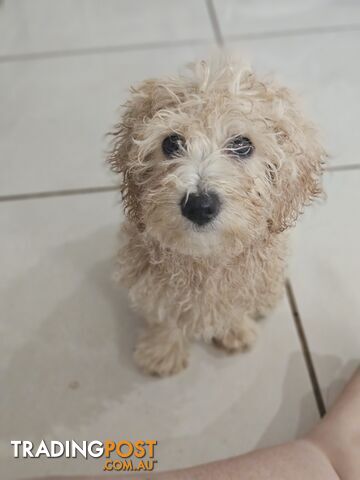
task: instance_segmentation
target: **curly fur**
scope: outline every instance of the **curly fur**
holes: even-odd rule
[[[202,61],[193,65],[189,76],[179,76],[145,81],[133,89],[121,121],[115,128],[113,150],[108,159],[113,170],[122,175],[121,189],[126,217],[122,230],[122,244],[118,258],[120,278],[128,288],[133,305],[146,317],[147,329],[139,339],[135,352],[136,362],[147,372],[160,375],[172,374],[182,369],[187,363],[188,343],[191,338],[216,339],[216,344],[232,352],[251,347],[256,337],[256,318],[264,315],[275,305],[282,293],[287,244],[287,228],[293,225],[305,206],[322,193],[320,181],[325,155],[312,125],[305,119],[292,92],[270,79],[259,80],[249,67],[228,59],[212,65]],[[199,189],[217,191],[221,199],[221,212],[209,225],[199,228],[182,216],[179,206],[180,198]],[[239,161],[226,147],[230,139],[240,134],[250,138],[255,146],[254,155]],[[173,131],[186,138],[186,146],[176,158],[166,159],[161,149],[162,140]]]

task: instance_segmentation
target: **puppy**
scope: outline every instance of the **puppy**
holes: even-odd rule
[[[287,244],[287,229],[293,225],[304,207],[322,192],[320,180],[325,156],[314,129],[300,111],[292,93],[272,80],[259,80],[250,68],[228,58],[214,66],[201,61],[194,65],[189,76],[147,80],[132,89],[132,96],[126,105],[122,120],[115,128],[113,148],[108,160],[113,170],[121,175],[121,189],[126,219],[122,227],[122,241],[118,261],[121,280],[127,286],[132,303],[143,315],[147,325],[135,348],[135,361],[145,372],[162,376],[178,373],[187,365],[189,342],[194,339],[214,340],[215,344],[231,353],[251,348],[259,330],[256,321],[276,305],[283,291]]]

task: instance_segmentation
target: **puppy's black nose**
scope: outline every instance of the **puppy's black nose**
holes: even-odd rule
[[[194,223],[200,226],[206,224],[216,217],[220,209],[220,201],[218,195],[213,192],[202,192],[198,193],[192,193],[183,197],[181,201],[181,209],[182,215]]]

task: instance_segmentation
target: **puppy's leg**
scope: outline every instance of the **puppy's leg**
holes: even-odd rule
[[[230,353],[233,353],[250,349],[255,343],[258,333],[258,325],[252,318],[247,315],[241,315],[240,313],[238,317],[235,316],[229,324],[229,328],[219,335],[215,336],[213,340],[214,344]]]
[[[164,376],[175,374],[182,370],[187,366],[188,360],[188,349],[187,340],[181,330],[173,323],[169,324],[162,323],[157,325],[148,326],[144,333],[140,337],[135,348],[134,357],[136,364],[145,372],[153,375]]]

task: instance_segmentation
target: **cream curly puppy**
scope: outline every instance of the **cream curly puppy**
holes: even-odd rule
[[[286,229],[294,224],[303,207],[322,192],[320,181],[325,155],[313,127],[301,113],[291,92],[270,80],[259,80],[249,67],[228,59],[216,65],[199,62],[193,66],[191,75],[145,81],[133,89],[121,122],[116,126],[113,151],[108,159],[114,171],[122,175],[121,189],[126,217],[122,230],[122,244],[118,258],[121,280],[128,288],[132,304],[143,313],[147,325],[136,346],[135,361],[146,372],[162,376],[177,373],[187,365],[189,341],[195,338],[211,340],[229,352],[245,350],[253,345],[258,331],[257,320],[275,306],[283,291],[287,244]]]

